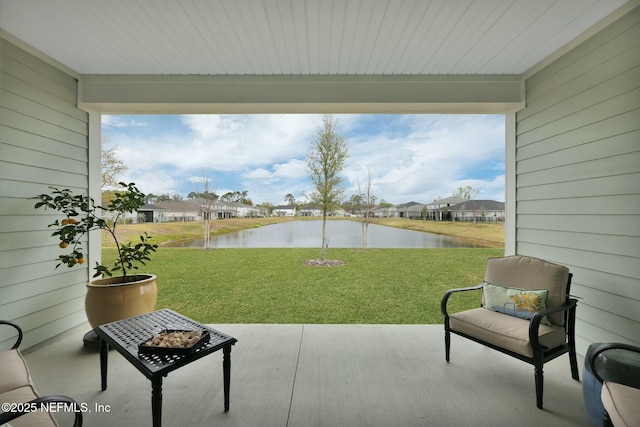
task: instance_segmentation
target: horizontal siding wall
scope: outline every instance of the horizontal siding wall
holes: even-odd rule
[[[526,80],[526,108],[517,113],[516,142],[516,250],[518,254],[534,256],[567,265],[574,274],[572,294],[581,297],[577,312],[577,352],[583,356],[592,342],[623,342],[640,344],[640,7],[618,20]]]
[[[85,283],[88,277],[88,268],[84,266],[70,269],[64,266],[55,269],[60,251],[48,225],[60,218],[59,214],[41,209],[35,211],[32,196],[49,191],[49,186],[56,186],[86,193],[88,186],[88,114],[77,108],[77,80],[5,40],[0,38],[0,283],[0,318],[15,321],[24,329],[25,335],[21,348],[25,349],[58,335],[86,321],[84,310]],[[11,328],[0,328],[0,348],[6,348],[14,335]]]

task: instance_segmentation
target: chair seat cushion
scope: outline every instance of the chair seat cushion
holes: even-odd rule
[[[529,329],[530,321],[482,308],[477,308],[449,315],[450,326],[451,330],[463,333],[499,347],[510,350],[527,357],[533,357],[533,350],[529,340]],[[541,345],[549,349],[565,344],[565,331],[563,326],[548,326],[541,324],[539,328],[539,341]]]
[[[608,381],[604,381],[601,391],[601,398],[604,408],[607,412],[614,426],[640,426],[640,389],[631,387],[621,384]]]
[[[59,426],[50,413],[37,411],[19,417],[10,421],[9,424],[13,427],[46,427]],[[0,401],[4,403],[25,403],[37,398],[38,396],[32,385],[27,385],[22,387],[0,394]]]
[[[25,361],[20,352],[16,349],[0,351],[0,365],[2,368],[2,375],[0,375],[0,394],[26,385],[31,384],[31,377]]]

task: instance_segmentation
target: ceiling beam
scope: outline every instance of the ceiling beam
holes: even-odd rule
[[[518,75],[456,75],[452,76],[376,75],[286,75],[232,76],[182,75],[83,75],[80,79],[79,107],[110,114],[195,113],[499,113],[524,107],[524,79]]]

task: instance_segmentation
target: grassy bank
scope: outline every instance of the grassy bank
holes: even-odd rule
[[[160,245],[166,243],[189,239],[202,238],[203,230],[201,221],[192,221],[190,222],[177,222],[133,224],[117,225],[116,230],[118,237],[122,242],[132,241],[137,241],[139,235],[145,232],[152,236],[152,243]],[[260,227],[293,220],[285,218],[237,218],[211,221],[211,236],[233,232],[240,230]],[[103,245],[106,247],[115,247],[113,241],[107,236],[103,235]]]
[[[388,219],[375,219],[374,222],[376,224],[417,231],[426,232],[473,240],[481,242],[496,248],[504,246],[504,223],[485,223],[459,222],[411,220],[394,218]]]
[[[374,249],[366,251],[355,249],[329,249],[326,257],[346,261],[346,265],[337,267],[310,267],[302,264],[305,259],[319,258],[319,249],[223,249],[215,250],[160,248],[153,258],[141,271],[157,273],[159,292],[157,308],[170,308],[204,323],[285,323],[408,324],[441,323],[440,300],[445,289],[478,284],[482,279],[487,257],[502,255],[502,249]],[[459,307],[476,307],[477,300],[468,295],[454,300]],[[102,253],[105,261],[115,257],[115,249],[105,248]]]

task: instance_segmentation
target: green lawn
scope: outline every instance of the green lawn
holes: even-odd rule
[[[503,255],[503,249],[372,249],[365,251],[358,249],[328,249],[327,258],[345,261],[346,265],[335,267],[312,267],[304,265],[303,260],[319,258],[320,249],[218,249],[214,250],[167,248],[160,248],[147,265],[141,267],[140,272],[157,274],[159,290],[157,308],[170,308],[203,323],[308,323],[331,324],[409,324],[442,323],[440,301],[445,289],[474,285],[482,281],[487,257]],[[451,302],[462,308],[478,306],[478,295],[456,296]],[[115,248],[103,248],[103,262],[115,258]]]

